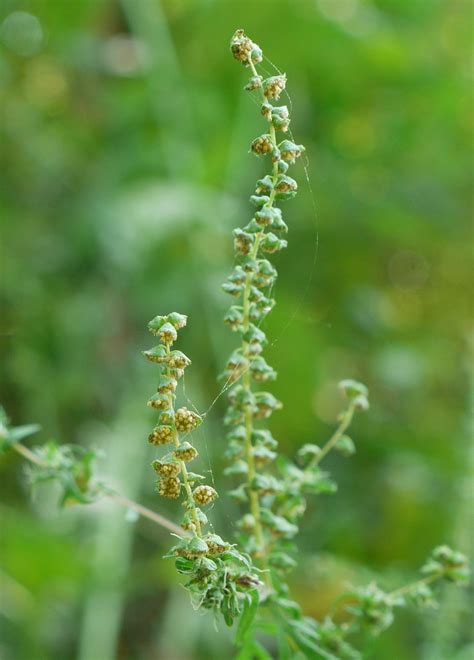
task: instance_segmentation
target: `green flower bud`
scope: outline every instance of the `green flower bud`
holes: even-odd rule
[[[255,357],[250,362],[250,370],[252,378],[257,382],[260,382],[270,380],[275,380],[277,375],[275,371],[269,366],[263,357]]]
[[[243,335],[243,339],[250,344],[259,343],[257,344],[266,345],[267,343],[266,336],[264,332],[259,328],[253,324],[249,324],[249,328],[247,330]]]
[[[257,224],[261,227],[265,227],[273,224],[274,219],[279,215],[281,216],[281,211],[277,208],[273,208],[263,207],[262,209],[256,212],[254,217]]]
[[[270,475],[260,474],[256,474],[249,486],[251,490],[259,492],[260,496],[269,495],[273,495],[277,493],[282,491],[282,484],[274,477]]]
[[[189,462],[195,459],[198,455],[197,451],[191,444],[187,442],[183,442],[180,446],[173,451],[173,456],[178,460],[186,462]]]
[[[158,345],[146,351],[141,352],[149,361],[161,364],[165,363],[167,360],[167,351],[165,347],[161,345]]]
[[[202,418],[196,413],[187,409],[186,406],[178,409],[175,413],[175,424],[176,428],[179,432],[183,432],[187,433],[193,430],[202,423]]]
[[[226,282],[221,285],[221,287],[224,292],[235,297],[239,297],[242,293],[243,289],[243,285],[238,285],[231,282]]]
[[[355,445],[352,439],[348,435],[344,435],[340,437],[335,446],[335,448],[339,453],[345,457],[349,457],[353,455],[356,451]]]
[[[164,425],[157,425],[153,430],[148,437],[148,439],[151,444],[158,445],[169,444],[174,442],[175,433],[174,429],[170,426]]]
[[[275,398],[271,393],[267,392],[256,392],[255,395],[255,401],[257,409],[257,412],[255,413],[255,417],[261,419],[268,418],[272,413],[274,411],[282,408],[282,403]]]
[[[359,395],[367,397],[368,395],[368,388],[363,384],[354,380],[350,379],[346,379],[339,382],[338,386],[344,393],[349,399],[353,399]]]
[[[241,327],[243,320],[242,311],[242,307],[232,306],[226,314],[224,318],[224,322],[234,331]]]
[[[273,189],[273,180],[271,176],[267,175],[263,178],[258,180],[256,186],[255,195],[269,195]]]
[[[169,477],[167,478],[163,478],[157,481],[157,492],[162,496],[171,499],[176,499],[179,497],[181,489],[181,483],[178,477]]]
[[[230,382],[234,382],[240,378],[240,377],[248,367],[248,360],[244,357],[239,349],[233,352],[228,361],[226,365],[226,375],[230,381]]]
[[[259,156],[263,156],[273,151],[274,145],[272,140],[270,134],[263,134],[256,138],[255,138],[251,144],[250,148],[252,152]]]
[[[240,229],[236,229],[233,231],[234,239],[234,247],[236,254],[241,256],[245,256],[249,254],[252,248],[254,242],[254,238],[252,234],[249,234]]]
[[[232,282],[234,284],[240,285],[245,283],[246,279],[246,274],[242,267],[237,265],[234,269],[233,273],[228,277],[228,281]]]
[[[353,399],[353,403],[354,403],[356,409],[360,411],[365,411],[369,409],[369,402],[366,396],[362,395],[359,395]]]
[[[314,458],[317,458],[321,452],[321,448],[317,445],[313,444],[305,444],[298,450],[297,455],[299,462],[303,465],[305,465]]]
[[[157,333],[161,340],[166,344],[170,344],[174,342],[177,338],[177,332],[174,326],[170,323],[166,323],[161,326]]]
[[[179,463],[172,461],[167,461],[153,460],[152,465],[153,469],[162,477],[167,478],[173,477],[177,477],[181,470],[181,467]]]
[[[297,188],[297,184],[295,180],[288,176],[284,174],[280,174],[278,178],[277,182],[275,186],[276,195],[277,199],[287,200],[293,198],[296,194]]]
[[[208,554],[209,550],[206,542],[201,538],[194,536],[189,542],[188,547],[188,551],[191,556],[203,556]]]
[[[270,103],[266,102],[264,102],[261,107],[261,113],[263,117],[269,121],[271,120],[273,107]]]
[[[275,129],[285,132],[288,130],[290,122],[289,113],[287,106],[282,106],[278,107],[272,107],[271,114],[271,121]]]
[[[166,316],[156,316],[155,318],[151,320],[148,324],[148,328],[152,334],[157,335],[161,327],[168,321],[168,317]]]
[[[252,431],[252,441],[255,445],[262,444],[268,448],[273,449],[277,449],[278,443],[273,437],[270,431],[262,429]]]
[[[283,160],[280,160],[278,163],[278,172],[283,174],[287,172],[289,168],[289,164]]]
[[[187,322],[187,317],[188,316],[174,312],[170,314],[167,316],[169,323],[170,323],[174,326],[176,330],[178,330],[186,326]]]
[[[262,467],[275,460],[277,456],[276,452],[272,451],[263,445],[257,445],[259,446],[253,447],[252,451],[254,458],[255,464],[258,468]]]
[[[218,496],[217,491],[210,486],[206,485],[199,485],[193,492],[193,497],[195,502],[201,505],[205,505],[210,503],[214,501]]]
[[[249,199],[249,200],[252,204],[258,208],[262,208],[264,206],[269,203],[270,199],[267,195],[251,195]]]
[[[305,150],[304,145],[297,145],[289,140],[285,140],[279,144],[279,148],[281,152],[281,158],[285,161],[293,165],[298,157],[299,158]]]
[[[258,267],[258,262],[254,259],[248,257],[243,260],[242,264],[242,268],[246,274],[249,273],[254,273],[257,271]]]
[[[263,238],[260,244],[261,251],[271,254],[281,250],[287,247],[287,241],[283,239],[279,239],[276,235],[269,231]]]
[[[283,74],[267,78],[263,82],[263,90],[264,94],[267,99],[273,99],[277,100],[285,88],[286,84],[286,74]]]

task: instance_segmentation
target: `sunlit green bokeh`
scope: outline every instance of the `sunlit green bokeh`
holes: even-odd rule
[[[217,378],[236,340],[221,321],[230,300],[219,290],[233,263],[231,229],[250,219],[248,197],[264,166],[247,151],[251,140],[264,129],[258,108],[242,90],[246,72],[227,52],[230,35],[242,26],[264,50],[266,71],[286,70],[295,139],[306,146],[309,165],[294,168],[301,193],[283,208],[290,229],[288,250],[275,260],[279,273],[277,304],[264,329],[272,340],[266,358],[280,373],[273,390],[286,406],[271,419],[272,430],[289,456],[304,442],[322,442],[330,432],[340,405],[335,385],[343,377],[359,378],[371,388],[371,411],[358,417],[351,433],[359,448],[354,458],[329,457],[327,464],[339,481],[339,493],[311,502],[300,539],[299,567],[293,577],[294,592],[309,615],[323,616],[333,598],[351,583],[362,584],[377,576],[388,589],[410,580],[434,544],[448,542],[469,553],[469,467],[468,450],[470,217],[471,9],[468,0],[3,0],[0,9],[0,103],[3,115],[1,215],[1,328],[2,402],[15,423],[39,422],[43,429],[36,442],[53,439],[104,448],[101,471],[122,492],[178,520],[179,505],[163,503],[155,494],[146,436],[155,416],[144,406],[157,377],[139,353],[150,345],[145,323],[156,314],[175,310],[189,315],[189,327],[180,334],[180,346],[194,361],[187,373],[185,396],[208,415],[196,438],[204,470],[210,470],[221,497],[213,515],[216,524],[230,536],[238,513],[224,494],[231,484],[223,475],[225,397]],[[130,522],[110,504],[58,512],[50,488],[29,499],[19,456],[1,456],[1,544],[0,655],[7,660],[214,659],[230,656],[230,635],[191,610],[171,564],[161,559],[172,541],[167,533],[145,521]],[[424,616],[405,612],[384,636],[366,646],[367,658],[439,660],[469,658],[468,594],[441,590],[441,608]]]

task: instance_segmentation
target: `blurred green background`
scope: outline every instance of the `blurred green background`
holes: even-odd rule
[[[163,503],[154,493],[147,434],[155,416],[144,405],[155,385],[156,373],[138,352],[150,345],[145,323],[156,314],[175,310],[190,315],[178,346],[193,359],[182,397],[206,412],[220,391],[216,379],[236,341],[221,320],[230,302],[219,288],[233,265],[231,229],[250,220],[248,197],[265,166],[247,152],[249,143],[265,127],[252,100],[242,91],[246,72],[228,53],[229,38],[241,26],[288,75],[294,137],[306,145],[317,215],[301,163],[294,169],[301,193],[283,209],[290,228],[289,247],[276,261],[280,275],[276,293],[278,304],[264,328],[274,340],[266,355],[280,375],[272,390],[286,405],[270,422],[283,450],[291,456],[303,442],[323,442],[330,432],[340,404],[334,384],[343,376],[364,380],[371,389],[371,411],[357,418],[352,434],[359,448],[355,458],[330,457],[326,463],[339,481],[339,494],[310,502],[292,586],[308,615],[323,616],[332,600],[350,582],[361,584],[380,574],[380,584],[390,589],[412,578],[432,546],[446,541],[469,553],[469,334],[470,216],[471,6],[468,0],[3,0],[0,10],[2,141],[1,240],[2,248],[1,399],[14,423],[39,422],[44,430],[31,443],[55,439],[104,449],[100,472],[122,492],[177,519],[180,506]],[[19,455],[1,456],[1,543],[0,656],[6,660],[216,659],[230,653],[229,633],[191,609],[170,562],[160,559],[170,545],[169,534],[145,520],[132,521],[110,503],[57,511],[54,489],[43,489],[31,502]],[[467,590],[441,590],[441,608],[421,616],[404,612],[386,634],[366,647],[367,658],[440,660],[471,657]],[[222,475],[224,397],[220,397],[196,435],[202,465],[223,495],[229,483]],[[216,525],[230,535],[238,512],[224,495],[213,512]]]

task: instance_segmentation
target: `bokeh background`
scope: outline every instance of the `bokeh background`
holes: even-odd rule
[[[271,429],[289,456],[304,442],[322,442],[331,431],[340,404],[334,384],[343,376],[361,379],[371,388],[371,412],[357,417],[352,433],[359,450],[351,460],[331,455],[326,464],[339,481],[339,493],[310,502],[292,587],[308,615],[323,616],[333,598],[350,583],[362,584],[376,577],[389,589],[410,580],[433,546],[446,541],[469,553],[469,392],[470,158],[471,5],[465,0],[2,0],[0,11],[2,139],[1,241],[2,245],[1,399],[14,423],[39,422],[44,430],[28,444],[54,439],[104,449],[99,472],[122,492],[177,519],[180,507],[157,500],[149,463],[154,453],[145,440],[154,416],[144,405],[156,382],[155,371],[138,353],[151,345],[145,323],[156,314],[175,310],[189,315],[189,327],[180,334],[180,348],[193,358],[183,397],[210,414],[196,436],[202,465],[223,495],[230,482],[223,476],[224,433],[221,421],[226,403],[216,379],[236,339],[221,322],[229,301],[219,288],[232,266],[231,229],[250,219],[249,193],[265,166],[246,151],[264,125],[252,100],[242,91],[246,74],[227,50],[234,29],[244,27],[274,63],[288,73],[294,138],[307,146],[310,186],[301,163],[295,169],[301,192],[286,208],[290,247],[278,259],[277,306],[264,328],[273,340],[267,356],[280,375],[272,390],[286,405],[272,418]],[[201,659],[230,655],[230,635],[191,609],[171,563],[161,559],[172,541],[165,531],[145,520],[133,521],[110,503],[57,510],[54,488],[45,488],[31,501],[19,455],[1,456],[1,656],[7,660]],[[441,608],[424,614],[401,613],[394,627],[365,649],[369,658],[440,660],[471,657],[467,590],[440,589]],[[238,512],[224,495],[213,513],[216,524],[230,536]]]

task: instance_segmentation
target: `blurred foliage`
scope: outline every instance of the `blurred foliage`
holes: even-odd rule
[[[228,39],[241,26],[288,75],[295,138],[308,147],[310,187],[301,165],[294,170],[302,191],[288,212],[289,248],[278,260],[277,306],[265,329],[273,341],[267,358],[280,372],[273,391],[286,405],[273,419],[273,432],[286,452],[328,436],[337,410],[336,381],[343,377],[361,378],[372,391],[372,411],[355,423],[358,452],[349,462],[334,456],[327,460],[339,483],[339,493],[310,511],[300,540],[302,552],[293,587],[307,614],[320,616],[345,585],[383,571],[389,588],[416,569],[433,545],[448,541],[468,552],[468,421],[467,417],[469,301],[465,286],[470,273],[470,4],[465,0],[175,0],[3,0],[0,10],[0,101],[3,111],[1,218],[2,273],[1,400],[15,425],[36,421],[46,430],[37,437],[106,448],[102,469],[114,477],[124,492],[157,507],[145,430],[153,418],[143,405],[153,385],[138,352],[146,346],[146,322],[153,314],[177,310],[191,318],[181,343],[195,364],[184,393],[205,413],[220,392],[216,379],[235,340],[221,322],[228,302],[219,287],[232,267],[231,230],[251,212],[246,200],[262,165],[245,151],[260,129],[251,100],[242,93],[243,78],[228,53]],[[21,484],[19,456],[1,456],[1,655],[8,659],[215,658],[229,651],[228,635],[194,613],[177,590],[173,569],[159,559],[169,544],[168,536],[143,520],[133,525],[111,508],[73,509],[59,515],[47,489],[31,504]],[[436,659],[469,657],[466,596],[446,596],[450,605],[424,620],[406,615],[367,650],[367,657]],[[223,398],[217,400],[198,435],[217,487],[222,491]],[[237,512],[222,497],[214,513],[230,534]],[[176,517],[173,503],[164,512]]]

